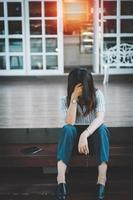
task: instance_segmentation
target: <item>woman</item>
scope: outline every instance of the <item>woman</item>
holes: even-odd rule
[[[107,164],[109,157],[109,142],[108,135],[109,133],[107,128],[104,124],[104,120],[105,106],[104,97],[102,93],[99,89],[95,89],[92,76],[86,69],[75,69],[70,72],[68,77],[68,81],[67,96],[62,99],[63,110],[65,111],[65,121],[66,125],[63,127],[60,139],[58,144],[57,155],[57,171],[58,169],[57,181],[58,185],[56,194],[57,200],[67,200],[69,192],[66,184],[65,175],[67,167],[71,158],[73,147],[78,137],[78,150],[80,154],[95,154],[98,167],[97,192],[97,200],[104,199],[105,186],[106,180]]]

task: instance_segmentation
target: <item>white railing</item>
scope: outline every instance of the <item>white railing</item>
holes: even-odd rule
[[[114,66],[113,67],[114,71],[117,67],[122,67],[119,70],[125,69],[126,67],[126,70],[131,69],[133,70],[133,45],[127,44],[128,43],[124,43],[120,44],[119,50],[117,45],[112,47],[107,50],[103,52],[103,61],[104,75],[104,79],[103,83],[104,83],[108,82],[109,78],[109,71],[110,67]]]

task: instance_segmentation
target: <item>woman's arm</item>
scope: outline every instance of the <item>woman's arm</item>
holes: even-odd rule
[[[94,133],[97,128],[101,126],[104,122],[104,112],[97,112],[96,115],[96,117],[89,126],[80,136],[78,146],[79,153],[82,153],[87,155],[89,152],[89,150],[87,138]]]
[[[102,93],[100,92],[102,91],[98,91],[96,97],[96,103],[97,101],[95,110],[96,112],[96,117],[85,131],[80,135],[78,148],[80,153],[84,153],[85,154],[89,153],[89,149],[88,145],[87,138],[95,132],[97,128],[98,128],[104,123],[105,103],[104,97]]]
[[[77,100],[75,99],[73,100],[71,100],[70,103],[67,113],[65,120],[65,123],[70,124],[74,124],[76,119],[77,105]],[[75,103],[72,102],[76,101],[75,102]]]
[[[87,134],[87,138],[88,137],[93,134],[96,130],[98,128],[104,123],[105,107],[105,101],[103,93],[99,90],[98,90],[96,94],[96,105],[95,109],[96,113],[96,117],[92,122],[87,129],[86,136]]]
[[[81,84],[77,84],[74,89],[74,91],[71,96],[70,104],[68,109],[67,112],[65,120],[65,123],[70,124],[74,124],[76,119],[77,107],[77,105],[78,97],[82,95],[82,86]]]
[[[88,137],[93,134],[96,130],[98,128],[104,123],[104,112],[97,112],[96,115],[96,117],[89,126],[86,130],[86,137]]]

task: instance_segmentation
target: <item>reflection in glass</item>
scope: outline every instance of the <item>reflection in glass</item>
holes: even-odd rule
[[[32,17],[41,17],[41,2],[29,2],[29,16]]]
[[[105,51],[110,48],[115,46],[116,44],[116,38],[114,37],[110,37],[108,38],[104,38],[103,48],[104,50]]]
[[[57,34],[57,20],[47,20],[45,21],[46,25],[45,26],[46,30],[46,34]]]
[[[42,29],[41,20],[30,20],[30,34],[33,35],[41,35],[42,33]]]
[[[5,34],[4,25],[4,21],[0,21],[0,34],[3,34],[1,35]]]
[[[46,69],[49,70],[57,70],[58,68],[58,57],[55,55],[47,55],[46,58]]]
[[[23,69],[23,56],[10,56],[10,69],[15,69],[15,70],[19,69]]]
[[[133,1],[122,1],[121,4],[121,15],[133,15]]]
[[[0,3],[0,17],[3,17],[4,15],[4,8],[3,3]]]
[[[110,16],[115,15],[116,15],[117,3],[118,2],[112,1],[105,1],[103,7],[104,5],[104,13],[102,13],[106,16],[112,15]]]
[[[22,52],[23,51],[22,44],[22,39],[9,39],[9,51],[12,52]]]
[[[21,9],[21,2],[9,2],[7,3],[8,11],[8,16],[10,17],[14,17],[12,16],[18,17],[22,16]]]
[[[57,52],[57,38],[46,38],[46,52]]]
[[[104,33],[116,33],[116,20],[106,20],[104,23]]]
[[[4,56],[0,56],[0,70],[2,70],[6,69],[6,57]]]
[[[31,38],[30,41],[30,51],[33,52],[42,52],[42,39],[40,38]]]
[[[94,41],[93,37],[94,33],[93,35],[93,30],[88,30],[88,27],[85,28],[84,26],[81,30],[80,41],[80,52],[83,53],[92,53],[93,51],[93,41],[94,43],[93,39]]]
[[[43,68],[43,57],[41,56],[37,56],[33,55],[35,56],[31,56],[31,69],[34,70],[42,70]]]
[[[56,17],[57,15],[57,3],[55,2],[45,2],[45,17]]]
[[[9,34],[22,34],[22,22],[20,21],[8,21],[8,28]]]
[[[0,39],[0,52],[5,52],[5,39]]]
[[[121,19],[121,33],[133,33],[133,28],[132,23],[133,25],[133,19]]]
[[[66,20],[64,24],[64,35],[79,35],[80,34],[81,22],[80,24],[78,20]]]
[[[133,45],[133,37],[121,37],[121,38],[120,42],[123,43],[130,44],[128,45]]]

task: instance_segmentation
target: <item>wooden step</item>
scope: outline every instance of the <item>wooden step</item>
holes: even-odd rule
[[[57,144],[6,144],[2,144],[4,145],[0,145],[0,167],[7,167],[5,166],[12,167],[41,167],[45,166],[46,167],[56,167],[56,154]],[[133,146],[129,145],[130,146],[124,145],[112,145],[110,148],[110,158],[109,165],[114,166],[133,166]],[[72,159],[70,165],[73,166],[96,166],[95,156],[88,156],[77,154],[73,154]],[[40,152],[33,154],[24,154],[23,155],[22,150],[28,147],[33,147],[31,146],[36,146],[42,149]]]
[[[36,170],[30,169],[24,170],[19,168],[15,174],[15,170],[10,170],[6,175],[6,169],[4,169],[3,174],[1,171],[0,178],[0,199],[5,200],[45,200],[43,199],[50,200],[55,200],[54,196],[56,187],[56,175],[44,175],[40,173],[36,173]],[[89,168],[87,171],[87,168],[82,169],[80,168],[76,169],[72,168],[68,176],[67,180],[71,195],[70,200],[95,200],[96,182],[96,168]],[[106,200],[133,200],[133,192],[132,188],[133,182],[133,173],[131,167],[124,167],[122,168],[118,167],[113,168],[109,168],[108,175],[108,180],[106,188]]]

